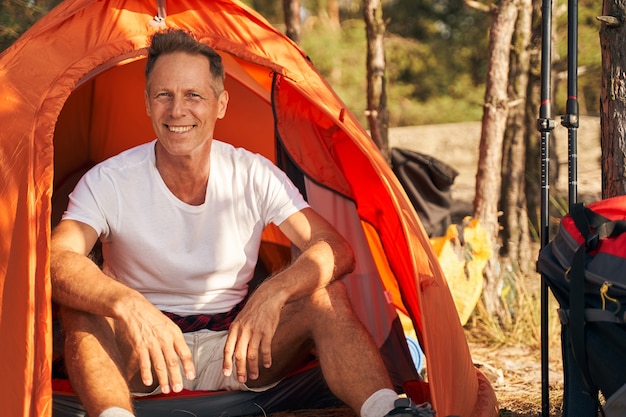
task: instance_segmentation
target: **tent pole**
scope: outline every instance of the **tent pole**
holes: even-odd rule
[[[537,128],[541,134],[541,208],[540,243],[542,248],[548,244],[549,238],[549,145],[550,135],[555,127],[555,123],[551,116],[551,75],[552,53],[551,47],[552,39],[552,0],[542,0],[542,36],[541,59],[541,101],[537,123]],[[549,417],[550,410],[549,389],[549,363],[548,350],[549,346],[548,319],[548,288],[546,280],[542,273],[541,280],[541,290],[540,299],[541,313],[540,317],[541,327],[541,359],[542,399],[541,416]]]

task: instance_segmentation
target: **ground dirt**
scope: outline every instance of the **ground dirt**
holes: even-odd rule
[[[480,338],[474,337],[470,330],[466,330],[470,349],[474,362],[490,380],[498,399],[501,417],[535,417],[541,415],[542,409],[541,343],[537,342],[528,344],[479,342]],[[455,168],[459,173],[452,187],[453,209],[453,219],[471,214],[473,200],[480,139],[480,122],[394,128],[390,133],[390,146],[414,150],[435,157]],[[599,118],[582,117],[578,134],[578,192],[592,199],[600,198],[601,180],[600,167]],[[559,328],[556,318],[550,318],[549,339],[546,344],[549,348],[549,376],[546,384],[550,387],[549,416],[560,417],[563,386]],[[568,184],[567,163],[568,135],[567,130],[559,125],[552,134],[557,142],[557,158],[550,163],[559,167],[559,181],[551,187],[551,192],[558,190],[567,190]],[[303,417],[353,417],[357,415],[345,406],[333,409],[275,413],[274,417],[298,416]],[[540,287],[540,277],[528,277],[529,282],[524,283],[526,290],[537,295]],[[538,336],[540,331],[538,324],[534,330]]]

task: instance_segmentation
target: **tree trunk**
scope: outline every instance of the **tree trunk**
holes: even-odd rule
[[[519,9],[517,23],[515,29],[511,59],[509,93],[512,102],[516,103],[510,110],[504,139],[502,171],[501,203],[503,214],[503,253],[519,272],[525,274],[533,270],[534,264],[531,252],[525,189],[526,175],[526,145],[525,140],[529,126],[526,122],[526,109],[525,104],[528,85],[530,62],[530,45],[532,26],[532,0],[521,0],[518,5]]]
[[[541,171],[540,167],[541,153],[540,135],[536,130],[528,129],[525,138],[525,161],[526,173],[525,192],[528,217],[532,235],[534,240],[538,241],[541,219],[540,215],[541,207]],[[527,100],[525,104],[526,114],[526,126],[536,126],[537,120],[539,114],[540,94],[540,75],[533,70],[529,74],[529,82],[527,92]],[[537,68],[538,60],[531,58],[531,68]]]
[[[510,47],[518,12],[515,0],[502,0],[496,10],[491,28],[489,46],[489,58],[486,91],[479,152],[478,169],[476,177],[476,190],[474,202],[474,216],[482,223],[493,242],[494,249],[493,253],[497,253],[499,227],[498,220],[498,206],[501,183],[502,148],[508,113],[508,97],[507,93],[509,70]],[[487,313],[491,316],[498,317],[503,325],[511,320],[499,294],[503,278],[497,273],[497,259],[493,256],[485,269],[485,285],[483,293],[483,299]]]
[[[382,16],[382,6],[380,0],[363,0],[367,45],[367,57],[366,61],[367,79],[367,105],[366,114],[372,138],[387,160],[389,155],[388,132],[389,116],[387,106],[385,69],[386,65],[384,49],[384,41],[385,25]]]
[[[340,26],[340,20],[339,5],[338,0],[328,0],[328,5],[327,7],[328,11],[328,15],[329,21],[332,27],[339,28]]]
[[[285,34],[292,40],[297,44],[301,41],[301,30],[300,7],[300,0],[282,0],[283,7],[285,24],[286,24],[286,29]]]
[[[600,32],[600,39],[602,62],[602,83],[600,103],[601,111],[601,130],[602,178],[602,198],[626,194],[626,174],[625,170],[626,152],[626,62],[626,27],[621,17],[626,13],[626,4],[624,0],[603,0],[603,16],[618,17],[618,21],[614,23],[610,21],[603,23]]]

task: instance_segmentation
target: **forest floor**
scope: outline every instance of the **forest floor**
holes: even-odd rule
[[[480,368],[490,381],[495,391],[499,404],[501,417],[537,417],[542,411],[541,341],[537,310],[532,322],[526,324],[535,337],[525,343],[514,342],[500,337],[498,342],[486,341],[483,336],[475,337],[470,327],[466,329],[469,346],[475,365]],[[454,167],[459,173],[452,187],[453,217],[458,219],[471,214],[473,201],[480,137],[480,122],[394,128],[390,132],[390,146],[409,149],[432,156]],[[600,199],[601,181],[600,160],[599,119],[594,117],[582,117],[578,133],[578,194],[590,199]],[[549,322],[549,356],[549,373],[550,417],[560,417],[563,387],[559,326],[555,317],[551,316]],[[557,157],[550,164],[559,168],[559,179],[550,192],[567,192],[567,143],[568,137],[567,130],[559,124],[552,134],[557,142]],[[357,415],[345,406],[333,409],[275,413],[271,417],[353,417]],[[519,283],[532,298],[539,299],[540,279],[538,275]],[[552,315],[556,307],[551,304],[550,309]]]

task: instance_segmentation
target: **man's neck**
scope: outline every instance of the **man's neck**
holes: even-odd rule
[[[205,200],[210,168],[210,151],[205,154],[178,156],[168,154],[166,150],[157,143],[156,150],[156,167],[163,180],[170,191],[178,198],[182,201],[190,205],[199,205],[203,204]]]

